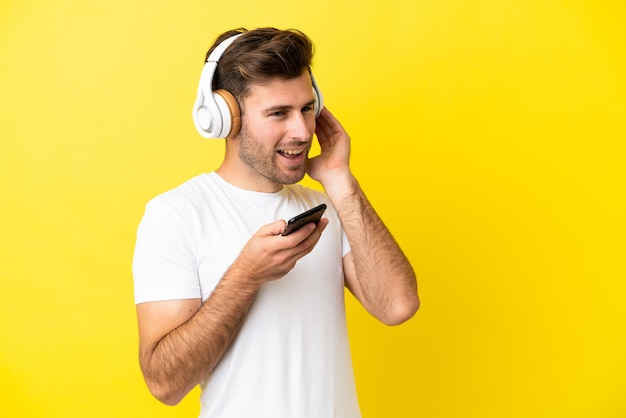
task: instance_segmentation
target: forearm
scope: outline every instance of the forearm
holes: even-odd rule
[[[316,133],[321,149],[321,154],[310,159],[307,171],[310,176],[322,184],[338,214],[351,246],[351,252],[344,257],[344,274],[347,286],[368,311],[382,321],[390,325],[400,323],[410,318],[419,307],[415,275],[408,260],[370,204],[349,168],[350,154],[350,138],[346,131],[328,109],[324,108],[317,119]]]
[[[351,246],[350,265],[347,269],[353,277],[347,277],[347,285],[368,311],[386,324],[398,324],[411,317],[419,307],[419,302],[415,275],[410,263],[393,237],[368,200],[355,178],[351,175],[336,178],[334,183],[326,189],[337,211]]]
[[[153,347],[141,351],[141,364],[145,379],[152,393],[161,401],[170,405],[176,404],[207,375],[214,369],[231,343],[242,324],[258,292],[258,286],[245,281],[236,269],[231,269],[225,275],[199,310],[186,321],[159,340]]]

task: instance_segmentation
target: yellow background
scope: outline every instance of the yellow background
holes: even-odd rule
[[[137,339],[130,267],[136,227],[148,199],[201,172],[216,168],[223,153],[223,142],[203,140],[193,129],[191,110],[205,51],[220,32],[236,27],[297,27],[312,37],[317,48],[314,70],[327,104],[353,136],[353,170],[410,258],[419,277],[422,308],[412,321],[392,329],[378,324],[350,299],[349,325],[360,399],[364,417],[498,417],[626,417],[625,237],[626,45],[626,2],[615,1],[497,0],[424,0],[276,2],[3,0],[0,4],[0,411],[5,417],[189,417],[198,415],[197,391],[175,408],[160,405],[146,390],[137,363]]]

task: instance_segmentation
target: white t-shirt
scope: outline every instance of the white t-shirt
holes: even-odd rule
[[[198,176],[150,201],[138,230],[133,267],[136,303],[164,300],[201,298],[204,302],[250,237],[262,226],[280,219],[288,219],[323,202],[328,205],[325,215],[329,223],[315,249],[297,262],[296,266],[283,278],[263,285],[240,331],[211,375],[201,383],[201,418],[217,417],[238,418],[318,418],[322,417],[351,418],[360,417],[346,327],[342,258],[350,248],[336,213],[325,194],[297,185],[288,185],[276,193],[253,192],[237,188],[226,182],[216,172]]]

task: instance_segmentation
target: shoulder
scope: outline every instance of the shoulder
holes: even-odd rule
[[[204,192],[204,191],[210,187],[209,174],[201,174],[186,181],[171,189],[159,194],[149,201],[149,204],[156,202],[168,202],[189,201],[193,201],[199,198]]]
[[[208,174],[201,174],[186,181],[179,185],[152,198],[147,204],[147,208],[156,207],[168,207],[177,209],[192,208],[201,205],[205,199],[211,183],[210,178]]]
[[[167,222],[168,223],[187,224],[194,223],[206,205],[206,197],[210,182],[207,174],[202,174],[186,181],[179,185],[154,197],[146,203],[143,219],[143,223],[149,222],[159,224]]]

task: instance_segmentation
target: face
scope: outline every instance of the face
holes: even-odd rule
[[[315,127],[314,99],[310,77],[306,70],[300,77],[289,80],[274,80],[267,84],[251,86],[248,96],[244,99],[241,132],[236,138],[241,169],[238,174],[238,181],[248,181],[248,186],[259,191],[277,191],[284,185],[296,183],[304,177],[306,164]]]

